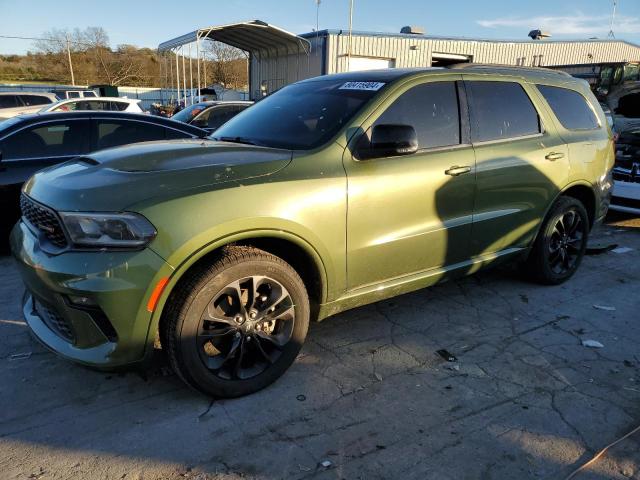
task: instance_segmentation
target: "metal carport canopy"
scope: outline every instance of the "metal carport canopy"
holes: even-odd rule
[[[310,47],[310,41],[260,20],[250,21],[218,26],[203,28],[161,43],[157,48],[160,52],[174,49],[190,43],[196,42],[200,39],[208,39],[221,42],[241,49],[250,53],[277,48],[284,48],[287,52],[291,49],[297,51],[301,48],[308,54]]]

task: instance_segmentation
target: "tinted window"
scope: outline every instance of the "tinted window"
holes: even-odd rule
[[[194,104],[183,109],[171,117],[174,120],[179,121],[184,123],[188,123],[205,108],[206,108],[206,104]]]
[[[71,92],[67,92],[67,98],[80,98],[80,92],[79,92],[69,91]]]
[[[97,96],[95,92],[93,91],[85,91],[84,93],[84,97],[95,97]]]
[[[364,104],[379,93],[384,86],[382,82],[351,82],[343,80],[313,80],[287,86],[261,100],[249,109],[237,115],[215,132],[214,139],[240,139],[267,146],[302,150],[315,148],[325,143],[338,133]]]
[[[454,82],[435,82],[417,86],[401,95],[376,121],[374,125],[387,124],[400,124],[413,126],[417,133],[419,149],[455,145],[460,143],[460,129],[457,90]]]
[[[467,90],[470,104],[471,130],[472,141],[484,141],[511,138],[540,133],[540,124],[538,115],[531,101],[521,85],[514,82],[472,81],[465,83]]]
[[[17,99],[15,95],[0,95],[0,108],[13,108],[18,106]]]
[[[162,140],[166,138],[165,128],[160,126],[144,122],[116,120],[96,120],[97,124],[97,138],[96,149],[101,149],[145,141]]]
[[[44,125],[37,125],[17,132],[2,141],[1,147],[3,158],[10,159],[51,157],[75,155],[84,153],[87,138],[86,121],[63,121],[61,122],[51,122]]]
[[[244,107],[236,105],[226,106],[208,109],[195,119],[194,118],[194,123],[196,126],[200,126],[211,129],[217,129],[244,109]]]
[[[584,97],[578,92],[564,88],[541,85],[537,85],[539,90],[545,98],[560,122],[566,129],[593,129],[599,126],[597,118]]]
[[[126,110],[129,104],[125,102],[112,101],[111,100],[110,105],[112,111],[122,111]]]
[[[21,99],[26,106],[43,105],[53,103],[49,98],[43,96],[33,95],[20,95]]]

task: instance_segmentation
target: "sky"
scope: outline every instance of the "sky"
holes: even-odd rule
[[[295,33],[311,32],[316,26],[316,0],[193,0],[189,1],[163,0],[113,0],[109,1],[33,0],[0,0],[0,35],[38,37],[52,28],[69,29],[101,26],[107,31],[112,47],[123,43],[154,48],[161,42],[202,27],[258,19]],[[567,39],[606,38],[609,30],[613,0],[444,0],[354,0],[353,29],[364,31],[399,32],[403,25],[419,25],[430,35],[507,39],[525,39],[531,29],[540,28],[551,33],[553,39]],[[618,0],[618,5],[614,30],[616,38],[640,44],[640,0]],[[319,29],[348,29],[349,0],[321,0],[319,11]],[[21,53],[34,49],[32,41],[0,38],[0,54]]]

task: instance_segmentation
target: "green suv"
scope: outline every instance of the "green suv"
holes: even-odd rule
[[[551,70],[469,65],[455,68],[371,71],[324,76],[289,85],[247,109],[219,129],[211,139],[149,142],[94,153],[37,173],[25,185],[21,198],[22,218],[11,234],[12,249],[26,287],[23,306],[25,319],[39,340],[62,356],[90,366],[106,368],[141,362],[161,347],[177,374],[189,385],[214,396],[231,397],[255,392],[273,382],[291,365],[303,345],[311,319],[319,320],[345,310],[428,286],[509,259],[518,259],[534,280],[556,285],[570,278],[581,262],[590,229],[606,215],[614,156],[612,136],[600,106],[585,82]]]

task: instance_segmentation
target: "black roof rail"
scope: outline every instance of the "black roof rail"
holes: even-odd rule
[[[445,68],[454,69],[479,68],[481,69],[486,68],[520,71],[533,72],[539,72],[552,73],[568,77],[572,76],[564,71],[543,67],[518,66],[502,64],[480,63],[471,63],[465,62],[463,63],[458,63],[446,66]]]

